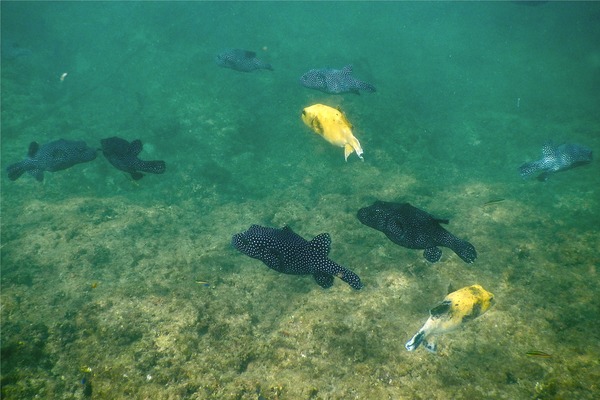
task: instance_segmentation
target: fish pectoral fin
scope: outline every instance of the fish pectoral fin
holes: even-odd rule
[[[435,319],[439,318],[444,315],[447,315],[451,309],[452,303],[451,301],[445,300],[430,310],[430,316],[434,318]]]
[[[423,340],[423,345],[429,352],[433,353],[437,353],[437,343],[436,343],[432,341]]]
[[[144,176],[143,174],[137,171],[135,171],[130,173],[131,177],[134,181],[137,181],[143,178]]]
[[[548,180],[549,178],[552,174],[552,172],[548,171],[544,171],[546,172],[541,173],[536,179],[543,182]]]
[[[333,285],[334,281],[334,277],[331,275],[319,272],[315,272],[313,276],[315,280],[321,287],[326,289],[331,287]]]
[[[433,247],[425,249],[423,254],[426,260],[432,263],[439,261],[442,255],[442,250],[437,247]]]
[[[325,134],[324,133],[324,130],[322,125],[321,122],[318,117],[316,117],[311,121],[310,125],[313,130],[317,133],[321,135]]]
[[[29,174],[35,178],[38,182],[42,182],[44,177],[44,171],[41,169],[35,168],[37,169],[32,169],[28,171]]]

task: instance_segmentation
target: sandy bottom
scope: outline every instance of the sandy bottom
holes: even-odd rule
[[[469,183],[437,190],[434,200],[426,193],[403,198],[435,214],[451,217],[450,231],[473,242],[480,254],[474,265],[465,264],[447,248],[438,264],[427,263],[419,252],[394,245],[380,233],[361,225],[353,214],[376,198],[389,200],[399,193],[419,192],[417,179],[399,171],[387,171],[356,161],[339,167],[351,175],[358,194],[352,196],[335,189],[320,195],[308,187],[310,177],[256,199],[236,196],[219,197],[219,186],[202,181],[179,187],[173,203],[136,201],[136,194],[165,178],[148,176],[137,185],[116,171],[102,185],[121,188],[129,195],[104,197],[68,195],[53,187],[86,173],[83,166],[48,176],[41,186],[28,177],[4,185],[2,203],[2,398],[221,399],[383,399],[564,398],[593,399],[600,377],[598,328],[598,259],[597,201],[580,193],[556,192],[543,213],[536,202],[518,200],[520,189],[544,183],[499,184]],[[333,238],[331,258],[359,274],[366,287],[357,292],[338,279],[329,291],[316,286],[312,278],[279,274],[230,248],[230,237],[255,223],[279,227],[288,224],[307,239],[327,230]],[[446,295],[449,284],[456,288],[477,283],[494,293],[497,304],[480,318],[440,338],[437,356],[422,349],[409,353],[403,346],[427,319],[429,309]],[[554,183],[566,186],[572,170]],[[531,351],[544,351],[550,358],[526,355]]]

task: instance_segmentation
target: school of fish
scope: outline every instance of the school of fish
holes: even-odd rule
[[[322,233],[308,241],[287,226],[280,229],[255,225],[231,237],[231,245],[242,254],[261,261],[271,270],[290,275],[311,275],[319,286],[326,289],[332,287],[336,277],[347,283],[352,289],[363,289],[364,284],[355,272],[329,259],[331,240],[329,233]],[[6,169],[9,179],[14,181],[27,172],[38,181],[44,180],[44,172],[54,172],[92,161],[100,150],[111,165],[138,180],[144,176],[141,172],[162,174],[167,170],[163,160],[144,161],[138,158],[143,148],[141,139],[130,141],[115,136],[101,140],[101,148],[91,148],[83,141],[59,139],[42,145],[31,141],[26,159],[9,165]],[[477,252],[471,243],[448,232],[439,224],[448,224],[449,220],[437,218],[422,210],[407,203],[378,202],[362,208],[355,214],[362,224],[385,234],[392,242],[410,249],[422,249],[424,258],[431,263],[439,262],[442,255],[441,247],[449,248],[466,263],[471,264],[477,259]],[[433,353],[437,350],[436,337],[456,329],[488,311],[494,303],[494,295],[477,283],[449,293],[440,303],[431,309],[426,322],[404,346],[409,351],[414,351],[421,345]],[[302,109],[301,119],[308,128],[334,146],[343,148],[345,161],[353,152],[364,162],[362,146],[353,133],[353,126],[341,109],[317,102]],[[538,160],[525,163],[518,168],[522,177],[538,174],[539,180],[546,180],[552,174],[592,162],[592,150],[586,146],[568,143],[557,146],[548,141],[542,148],[542,157]],[[327,68],[312,68],[300,77],[300,85],[334,95],[377,91],[372,84],[354,78],[352,65],[347,65],[341,69]],[[258,57],[254,51],[233,48],[216,54],[215,63],[220,67],[242,72],[251,72],[261,70],[274,71],[272,65]],[[30,55],[31,51],[7,39],[3,39],[2,59],[9,60]],[[534,356],[547,356],[542,352],[529,352]]]

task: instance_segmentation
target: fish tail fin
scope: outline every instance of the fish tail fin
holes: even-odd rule
[[[363,288],[363,285],[358,275],[352,271],[328,259],[327,258],[327,262],[323,265],[323,269],[318,272],[323,273],[338,277],[339,278],[348,284],[354,289],[359,290]]]
[[[456,237],[450,233],[446,231],[444,238],[444,242],[443,246],[450,248],[455,253],[465,262],[470,264],[476,260],[477,256],[477,252],[475,248],[472,244],[465,240]]]
[[[166,169],[166,165],[164,161],[140,161],[136,166],[137,170],[144,172],[156,174],[160,174],[164,173]]]
[[[413,351],[417,349],[425,340],[425,330],[421,329],[405,344],[405,348],[409,351]]]
[[[29,168],[28,169],[29,163],[25,160],[8,166],[6,169],[8,176],[11,181],[15,181],[17,179],[26,172]]]
[[[357,156],[362,160],[364,161],[363,156],[362,158],[363,150],[358,140],[354,137],[352,137],[349,141],[349,143],[345,144],[344,148],[345,152],[345,156],[346,162],[348,157],[352,152],[356,152]]]
[[[372,85],[366,82],[360,82],[359,87],[362,90],[364,90],[368,92],[376,92],[376,88]]]
[[[542,163],[539,161],[535,161],[533,162],[529,162],[524,164],[519,167],[519,171],[520,175],[524,178],[529,176],[539,171],[544,169]]]
[[[347,283],[354,289],[359,290],[363,288],[363,285],[358,275],[357,275],[353,272],[347,269],[342,267],[342,271],[339,272],[336,276],[337,276],[342,280]]]
[[[344,152],[345,160],[347,161],[348,156],[354,151],[353,147],[349,144],[346,144],[344,147]]]
[[[473,263],[477,257],[477,253],[475,247],[470,243],[466,241],[461,240],[458,246],[455,246],[454,250],[459,257],[467,263]]]

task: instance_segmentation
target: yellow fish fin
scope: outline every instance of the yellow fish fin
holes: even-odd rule
[[[323,127],[318,117],[315,117],[311,122],[311,128],[317,133],[321,135],[325,134],[324,133]]]
[[[348,157],[353,151],[354,151],[360,159],[364,161],[363,156],[362,158],[363,151],[361,146],[358,140],[353,136],[352,136],[348,139],[348,143],[344,146],[346,162]]]
[[[341,115],[341,119],[351,130],[353,127],[353,125],[347,119],[345,114],[340,107],[337,107],[337,109],[340,113]]]
[[[349,144],[346,144],[344,147],[344,152],[345,160],[347,161],[348,156],[354,151],[353,147]]]

